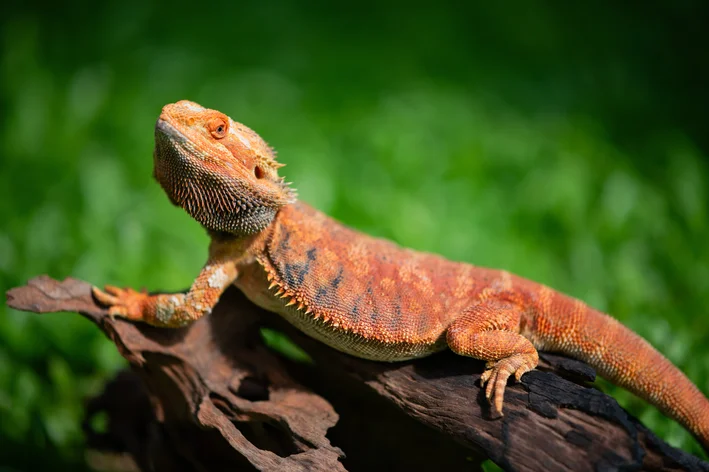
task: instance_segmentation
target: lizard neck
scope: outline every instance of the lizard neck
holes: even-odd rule
[[[300,204],[296,203],[286,205],[277,211],[275,215],[266,227],[257,233],[247,234],[240,234],[231,232],[216,230],[203,226],[206,229],[211,241],[209,252],[211,258],[215,258],[221,255],[237,260],[240,266],[253,264],[258,257],[266,253],[268,243],[271,239],[274,232],[280,223],[279,218],[280,211],[288,211],[287,207]]]

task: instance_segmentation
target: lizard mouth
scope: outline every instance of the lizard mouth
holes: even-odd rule
[[[186,138],[179,130],[169,123],[166,119],[162,116],[157,120],[155,128],[156,134],[156,139],[160,132],[161,133],[172,139],[184,142]]]
[[[155,126],[155,148],[156,152],[160,149],[171,149],[183,159],[194,159],[201,160],[197,147],[190,139],[164,117],[160,116]]]

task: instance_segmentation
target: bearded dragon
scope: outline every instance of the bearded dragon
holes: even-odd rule
[[[225,288],[235,284],[254,304],[282,316],[300,330],[338,350],[366,359],[394,362],[423,357],[447,348],[458,354],[488,362],[480,380],[494,415],[502,415],[505,388],[510,377],[519,378],[538,365],[538,349],[563,353],[589,363],[602,376],[640,396],[683,425],[709,450],[709,401],[688,378],[642,338],[613,319],[578,300],[508,272],[449,261],[437,255],[414,251],[355,231],[297,200],[295,191],[279,176],[274,152],[258,134],[224,114],[187,100],[164,106],[155,127],[154,176],[173,203],[185,209],[211,236],[208,260],[186,294],[152,294],[110,286],[93,290],[96,299],[109,307],[109,314],[162,327],[182,327],[211,312]]]

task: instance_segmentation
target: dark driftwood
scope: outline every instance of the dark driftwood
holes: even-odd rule
[[[99,434],[86,425],[89,448],[126,455],[141,470],[368,470],[478,470],[481,462],[488,457],[506,470],[709,470],[709,464],[665,444],[618,406],[613,399],[587,385],[595,373],[584,364],[557,356],[543,356],[547,370],[528,373],[520,384],[507,388],[505,417],[491,420],[477,381],[484,366],[479,362],[445,353],[413,362],[390,364],[370,362],[341,354],[300,334],[281,319],[252,305],[236,289],[227,290],[213,314],[184,329],[168,330],[112,319],[92,300],[89,284],[69,278],[61,283],[43,275],[7,293],[9,306],[35,312],[76,311],[98,324],[133,367],[108,384],[104,394],[88,403],[87,416],[104,410],[109,418],[109,430]],[[285,332],[312,357],[314,364],[299,364],[280,357],[263,345],[258,328],[266,324]]]

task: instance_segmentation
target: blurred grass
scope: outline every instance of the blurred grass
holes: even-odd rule
[[[0,59],[0,287],[4,290],[39,274],[173,291],[188,286],[206,256],[207,236],[183,211],[172,207],[151,178],[152,127],[162,104],[185,98],[216,108],[255,129],[278,150],[285,172],[306,201],[353,226],[415,248],[482,265],[504,268],[567,292],[613,314],[660,349],[708,394],[709,390],[709,248],[706,89],[709,67],[700,52],[705,3],[685,2],[636,9],[606,1],[588,7],[517,1],[510,6],[440,4],[435,10],[419,4],[360,2],[350,9],[321,1],[298,5],[285,1],[212,4],[208,12],[189,3],[118,2],[55,4],[12,4],[0,22],[2,55]],[[70,314],[35,316],[16,312],[0,306],[0,463],[22,469],[82,467],[81,404],[123,363],[111,345],[86,321]],[[701,452],[686,432],[631,395],[607,385],[607,389],[644,422],[672,444],[697,453]]]

